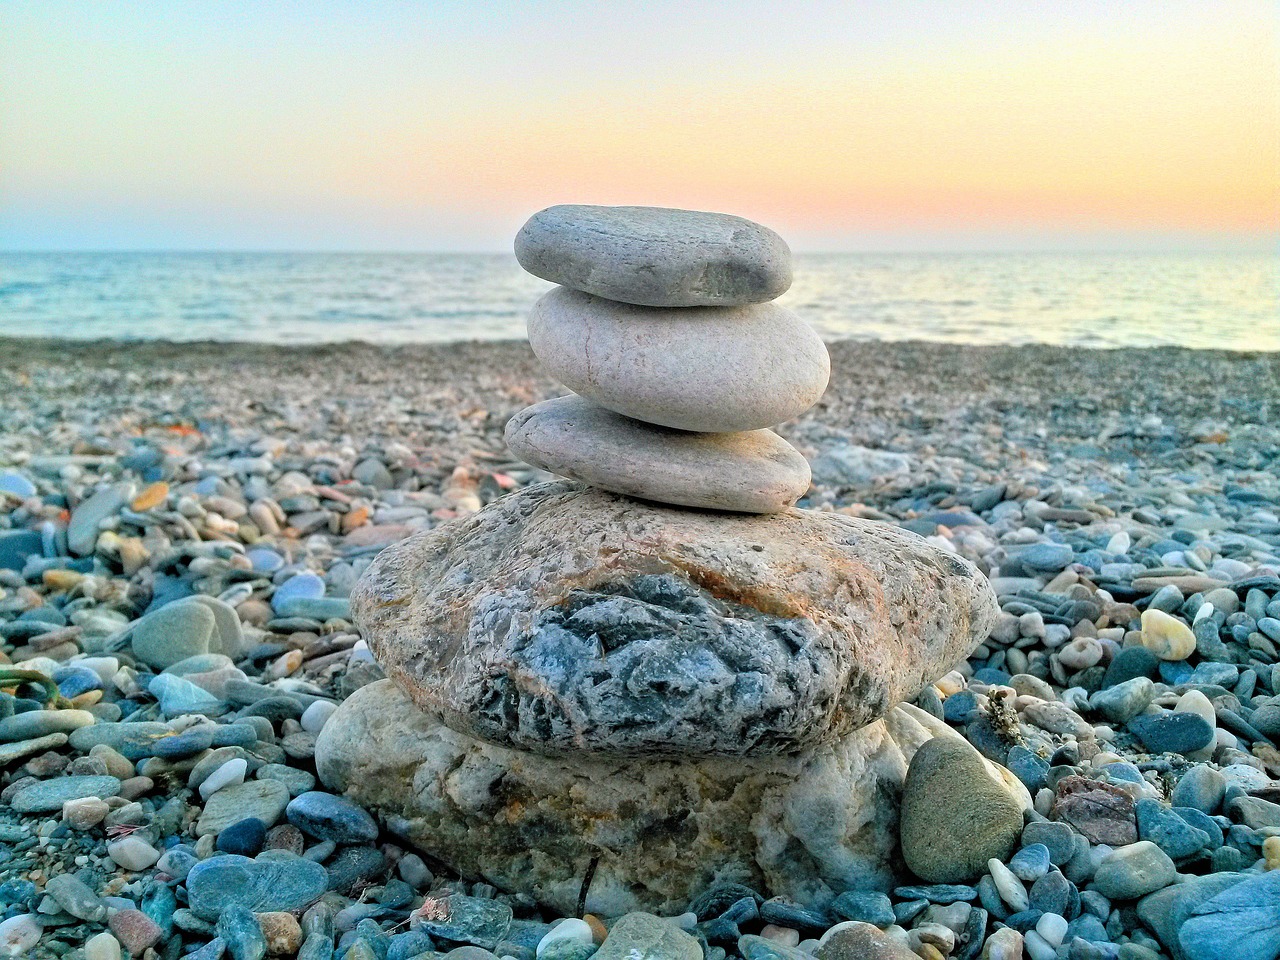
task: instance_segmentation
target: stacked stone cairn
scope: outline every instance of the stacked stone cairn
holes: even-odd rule
[[[576,394],[519,411],[508,424],[507,443],[523,459],[569,479],[527,486],[474,513],[390,547],[376,559],[352,594],[353,616],[388,676],[349,697],[325,727],[315,751],[320,777],[379,813],[390,828],[459,872],[559,910],[682,912],[704,889],[733,882],[820,908],[845,890],[885,889],[903,874],[898,815],[908,764],[922,744],[946,740],[953,750],[934,751],[942,795],[948,767],[970,763],[990,777],[994,792],[1014,802],[1015,839],[1027,793],[930,714],[906,704],[987,638],[998,611],[990,584],[971,564],[895,526],[791,506],[809,487],[809,468],[799,453],[768,428],[814,405],[827,385],[829,357],[817,336],[796,315],[772,302],[790,283],[790,253],[776,233],[738,217],[666,209],[559,206],[537,213],[519,233],[516,252],[525,268],[560,285],[539,300],[528,323],[532,348],[549,371]]]
[[[540,403],[515,415],[505,438],[511,450],[536,467],[613,492],[675,505],[772,514],[792,505],[810,486],[808,461],[769,428],[804,412],[822,396],[830,376],[829,356],[818,335],[793,312],[771,302],[791,286],[791,252],[778,234],[742,218],[680,210],[557,206],[535,215],[516,236],[516,256],[528,272],[561,285],[537,301],[528,323],[531,348],[549,372],[577,394]]]

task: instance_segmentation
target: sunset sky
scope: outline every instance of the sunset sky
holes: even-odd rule
[[[1262,248],[1274,237],[1280,212],[1280,67],[1274,4],[1228,0],[1028,3],[927,0],[558,2],[59,2],[0,2],[0,249],[171,249],[502,250],[530,212],[556,202],[641,203],[725,210],[762,220],[788,237],[797,250]]]

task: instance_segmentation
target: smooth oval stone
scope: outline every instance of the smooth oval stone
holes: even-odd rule
[[[805,412],[824,394],[830,374],[830,359],[820,337],[794,313],[775,304],[691,309],[661,309],[620,304],[560,287],[538,299],[527,322],[531,348],[550,374],[573,391],[625,416],[677,429],[707,432],[733,432],[771,427]]]
[[[325,893],[328,883],[328,873],[323,865],[295,856],[276,854],[272,856],[265,854],[255,861],[232,853],[208,858],[195,865],[188,874],[186,884],[191,910],[204,920],[215,920],[224,909],[236,904],[254,912],[295,911],[303,909]]]
[[[386,548],[351,593],[355,620],[383,669],[424,709],[440,712],[448,726],[488,741],[541,752],[728,756],[784,754],[837,739],[881,716],[950,668],[987,637],[998,613],[992,586],[970,563],[890,525],[835,514],[793,510],[768,516],[700,512],[650,505],[564,481],[524,488],[477,513]]]
[[[807,491],[811,477],[807,461],[781,437],[769,430],[722,434],[693,433],[647,424],[613,412],[573,395],[533,405],[517,413],[507,424],[505,439],[510,450],[531,465],[617,493],[677,505],[752,513],[774,513],[788,507]]]
[[[319,791],[309,791],[291,800],[285,812],[290,822],[315,838],[322,840],[331,840],[337,843],[358,843],[376,840],[379,832],[377,823],[367,811],[347,798]]]
[[[10,799],[10,805],[14,811],[21,813],[38,813],[60,810],[67,801],[91,797],[105,798],[118,795],[122,781],[115,777],[106,775],[84,775],[57,777],[35,783],[18,790]]]
[[[786,291],[792,282],[791,253],[785,241],[771,229],[737,216],[672,208],[625,206],[557,205],[535,213],[516,235],[515,254],[522,267],[534,275],[582,292],[621,302],[656,307],[729,306],[771,301]]]
[[[196,827],[196,835],[217,834],[229,826],[243,819],[253,817],[270,826],[277,822],[284,811],[290,799],[287,786],[281,782],[269,779],[248,781],[219,790],[209,797]]]
[[[900,829],[902,857],[913,873],[931,883],[955,884],[981,877],[990,858],[1006,860],[1016,847],[1023,827],[1023,804],[1006,783],[996,781],[980,754],[971,745],[957,739],[936,738],[923,745],[911,761],[902,795]]]

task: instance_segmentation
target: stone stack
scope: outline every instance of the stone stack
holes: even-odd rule
[[[815,332],[792,312],[771,302],[791,285],[790,251],[780,236],[762,226],[734,216],[662,208],[566,206],[552,207],[533,216],[516,237],[516,257],[529,272],[562,285],[538,300],[527,324],[531,347],[548,371],[577,395],[543,402],[516,414],[505,436],[511,450],[535,466],[617,493],[675,505],[770,514],[790,506],[809,489],[808,461],[769,428],[809,409],[824,393],[830,373],[828,353]]]
[[[804,459],[766,427],[809,408],[826,386],[829,362],[823,345],[797,317],[769,302],[789,284],[788,249],[774,233],[738,218],[681,211],[556,206],[532,218],[516,245],[525,267],[563,285],[540,300],[530,321],[531,342],[545,366],[579,395],[536,405],[511,420],[508,441],[525,459],[571,478],[518,490],[473,514],[391,546],[376,558],[351,595],[354,618],[389,678],[359,690],[331,717],[316,745],[317,768],[325,783],[380,813],[389,827],[463,874],[571,912],[585,894],[587,909],[611,915],[638,909],[681,912],[701,889],[730,880],[820,906],[844,890],[887,886],[899,872],[898,807],[908,763],[921,743],[954,736],[943,723],[906,703],[987,638],[998,611],[989,583],[971,564],[901,529],[851,517],[789,508],[809,485]],[[965,745],[975,765],[1004,790],[1007,777]]]

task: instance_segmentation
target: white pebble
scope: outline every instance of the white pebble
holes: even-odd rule
[[[1036,932],[1053,948],[1060,946],[1064,940],[1068,929],[1068,921],[1059,914],[1051,913],[1044,913],[1036,923]]]
[[[1206,695],[1198,690],[1190,690],[1179,698],[1174,708],[1175,712],[1191,713],[1201,717],[1212,727],[1216,727],[1217,723],[1216,713],[1212,704]]]
[[[305,709],[301,717],[301,725],[303,730],[309,733],[317,734],[322,730],[329,718],[337,710],[337,705],[331,702],[323,700],[317,700]]]
[[[228,760],[214,770],[199,786],[199,791],[202,799],[207,800],[216,792],[226,787],[243,783],[247,772],[247,761],[243,758],[238,757]]]
[[[1127,532],[1121,531],[1112,536],[1108,542],[1105,549],[1106,553],[1115,555],[1120,554],[1127,554],[1131,546],[1131,540],[1130,536]]]
[[[9,957],[17,957],[26,953],[37,944],[42,932],[42,927],[35,915],[29,914],[22,914],[0,922],[0,956]]]
[[[155,864],[160,856],[159,852],[139,837],[129,836],[108,844],[107,851],[111,859],[126,870],[135,872],[143,870]]]
[[[983,954],[984,960],[1022,960],[1023,954],[1023,936],[1011,928],[1006,927],[996,930],[986,941]]]
[[[583,920],[576,918],[569,918],[560,922],[539,941],[536,950],[536,956],[541,956],[553,944],[563,942],[573,942],[588,945],[593,944],[593,935],[590,925]]]
[[[1029,960],[1055,960],[1057,953],[1056,948],[1051,945],[1043,939],[1037,931],[1033,930],[1025,933],[1023,937],[1023,946]]]
[[[1057,655],[1060,661],[1064,666],[1073,671],[1083,670],[1094,666],[1101,660],[1103,652],[1102,647],[1098,640],[1092,637],[1081,636],[1062,647]]]
[[[89,939],[84,946],[84,952],[85,960],[121,960],[122,952],[120,943],[110,932],[103,932]]]
[[[1026,889],[1021,880],[1012,873],[1006,865],[996,858],[991,858],[988,862],[988,868],[999,893],[1004,902],[1016,913],[1029,909],[1029,900]]]

